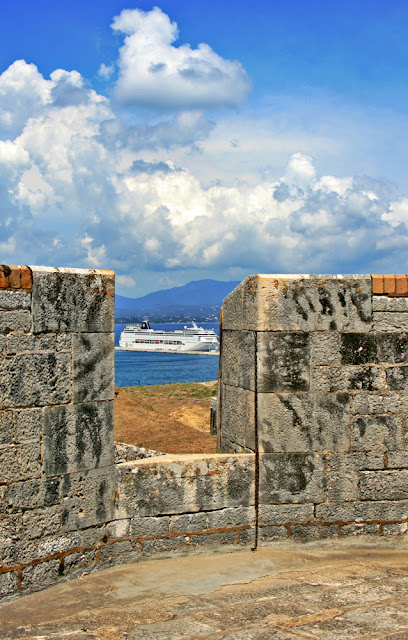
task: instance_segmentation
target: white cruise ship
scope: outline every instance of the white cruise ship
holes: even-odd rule
[[[218,337],[214,331],[205,329],[197,326],[194,321],[191,328],[186,326],[182,329],[173,331],[155,330],[151,328],[148,320],[144,320],[141,324],[128,324],[121,334],[119,342],[120,348],[132,350],[147,351],[168,351],[187,352],[191,351],[198,352],[218,351],[219,345]]]

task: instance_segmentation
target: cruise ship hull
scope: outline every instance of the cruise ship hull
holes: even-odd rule
[[[213,351],[218,351],[219,345],[218,338],[213,330],[205,330],[193,324],[193,328],[185,328],[184,330],[168,331],[156,331],[151,329],[147,321],[142,327],[135,325],[128,325],[121,335],[119,345],[121,349],[146,352],[150,351],[155,352],[183,352],[206,353]]]

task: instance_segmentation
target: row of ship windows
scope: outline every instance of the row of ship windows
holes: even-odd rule
[[[182,345],[182,341],[166,340],[151,340],[137,339],[134,342],[138,343],[161,344]]]

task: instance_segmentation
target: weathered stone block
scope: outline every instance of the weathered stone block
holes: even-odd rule
[[[14,411],[15,429],[15,438],[16,442],[22,442],[35,440],[36,442],[41,438],[43,430],[43,409],[37,408]]]
[[[310,393],[308,394],[258,394],[258,428],[259,450],[263,452],[297,452],[322,451],[348,451],[350,443],[349,422],[349,398],[347,394],[326,394]]]
[[[209,528],[208,521],[208,516],[207,512],[201,513],[185,514],[178,516],[172,516],[170,522],[170,533],[189,533],[207,530]]]
[[[279,453],[275,454],[260,454],[260,503],[266,504],[277,503],[293,503],[322,502],[326,495],[326,462],[323,456],[315,454],[288,453],[284,454]]]
[[[244,448],[254,449],[255,445],[254,433],[255,429],[255,392],[228,385],[221,384],[219,391],[221,395],[222,412],[220,417],[221,421],[221,437],[225,444],[230,441]],[[222,449],[223,452],[227,452]]]
[[[408,530],[408,522],[403,522],[405,523],[395,524],[387,524],[383,525],[382,529],[382,533],[384,536],[395,535],[406,535]]]
[[[7,489],[5,496],[7,504],[9,510],[32,509],[46,507],[58,504],[60,501],[60,478],[48,478],[44,480],[29,480],[25,482],[12,483]]]
[[[30,444],[9,446],[5,448],[0,448],[0,482],[17,482],[21,480],[39,477],[41,473],[41,448],[39,443],[32,443]]]
[[[374,331],[408,331],[408,313],[404,312],[384,312],[381,311],[377,312],[373,312],[373,327]]]
[[[257,370],[258,392],[309,391],[309,382],[310,338],[308,333],[302,332],[258,332],[257,337]]]
[[[142,460],[132,463],[117,465],[117,481],[118,497],[115,514],[116,518],[156,516],[163,514],[172,514],[221,509],[227,507],[249,506],[254,500],[254,455],[233,456],[219,455],[220,456],[196,457],[179,461],[158,459]]]
[[[9,335],[7,338],[7,353],[11,355],[14,354],[27,352],[50,351],[56,351],[56,336],[53,334],[46,334],[37,336],[29,335],[18,336],[14,335]]]
[[[24,291],[19,290],[17,291],[4,290],[0,290],[0,309],[5,310],[30,310],[31,306],[31,293]]]
[[[306,523],[314,519],[314,504],[277,504],[273,505],[260,505],[259,512],[259,522],[263,525],[277,525],[293,523]]]
[[[266,331],[275,330],[295,331],[300,330],[318,331],[323,330],[367,331],[371,330],[371,276],[348,276],[340,277],[329,275],[258,275],[249,277],[224,300],[223,325],[225,329]]]
[[[38,353],[30,355],[17,355],[13,357],[0,357],[0,407],[11,407],[53,404],[68,402],[71,397],[71,366],[69,354]]]
[[[408,451],[387,451],[387,468],[408,468]]]
[[[408,363],[408,333],[382,333],[378,332],[376,335],[378,358],[379,362],[392,364],[397,363]]]
[[[108,539],[113,539],[129,537],[130,533],[130,519],[119,519],[121,520],[116,520],[106,525],[106,535]]]
[[[63,500],[62,525],[63,531],[70,531],[90,527],[96,524],[112,520],[113,499],[115,490],[114,481],[114,467],[108,467],[99,469],[70,474],[63,476],[62,491]]]
[[[233,331],[225,330],[222,334],[222,343],[223,347],[220,355],[221,361],[221,380],[226,384],[252,390],[252,392],[255,388],[255,336],[253,332],[245,331]]]
[[[375,335],[374,333],[342,333],[340,336],[340,351],[342,364],[351,365],[360,365],[378,363],[377,352],[377,345]]]
[[[64,577],[75,578],[78,574],[82,575],[85,573],[89,572],[96,563],[96,550],[91,550],[82,552],[72,553],[64,557],[64,569],[63,573]]]
[[[402,470],[362,471],[360,484],[361,496],[361,500],[404,500],[408,499],[408,469]]]
[[[260,540],[268,540],[283,539],[288,538],[288,531],[285,527],[281,526],[274,525],[270,526],[266,525],[259,528],[258,536]]]
[[[14,423],[12,411],[0,411],[0,445],[7,445],[13,443],[14,436],[13,423]]]
[[[377,535],[379,532],[379,524],[354,523],[353,524],[345,525],[341,527],[340,534],[343,535],[350,535],[354,536],[359,535]]]
[[[38,553],[37,557],[41,558],[52,554],[76,548],[81,546],[81,535],[78,531],[71,534],[55,537],[55,536],[42,539],[38,545]]]
[[[382,367],[376,366],[355,366],[354,365],[341,367],[331,366],[320,366],[312,368],[312,390],[318,392],[363,391],[369,391],[386,390],[386,376],[385,371]]]
[[[72,334],[68,334],[62,333],[64,334],[57,334],[56,339],[56,347],[57,351],[61,352],[62,351],[71,351],[72,347],[72,342],[73,336]]]
[[[372,307],[374,312],[380,311],[397,312],[408,312],[408,298],[404,297],[372,296]]]
[[[255,521],[255,515],[254,506],[249,507],[245,507],[227,508],[215,511],[207,512],[208,526],[211,529],[234,527],[235,526],[253,525]]]
[[[97,271],[77,269],[55,269],[43,267],[33,267],[33,333],[41,333],[45,331],[100,332],[111,332],[114,328],[114,273],[109,271]]]
[[[0,596],[3,597],[18,592],[18,575],[16,571],[11,571],[6,573],[0,574]]]
[[[73,341],[73,376],[74,402],[88,402],[92,400],[109,400],[114,398],[114,334],[96,334],[75,334]]]
[[[147,537],[164,536],[169,534],[170,523],[173,522],[173,518],[166,516],[159,517],[136,517],[131,519],[131,535],[134,537]]]
[[[22,590],[37,590],[42,589],[55,583],[60,578],[61,572],[60,567],[61,563],[58,559],[54,559],[39,564],[27,567],[22,570]]]
[[[359,500],[360,495],[359,490],[359,483],[360,477],[359,472],[363,462],[363,456],[358,454],[350,455],[338,455],[330,454],[327,458],[328,467],[327,498],[329,502],[346,502]]]
[[[14,310],[10,311],[0,311],[0,334],[8,334],[11,332],[27,332],[31,330],[31,315],[29,311],[25,310]]]
[[[386,451],[392,449],[397,449],[403,445],[403,418],[389,415],[381,416],[360,416],[356,417],[351,420],[351,450],[358,451]]]
[[[114,463],[113,428],[113,401],[103,401],[99,402],[87,403],[75,405],[62,405],[54,407],[45,407],[44,412],[44,432],[43,445],[45,474],[49,476],[83,470],[109,466]]]
[[[24,531],[24,539],[29,540],[36,538],[41,538],[55,534],[61,531],[61,507],[59,504],[53,506],[32,510],[25,511],[22,516],[22,523]]]
[[[323,526],[317,524],[315,525],[297,525],[291,526],[291,536],[293,539],[308,540],[324,539],[328,538],[337,537],[339,534],[339,528],[337,525],[333,525]]]
[[[322,521],[329,522],[342,522],[346,523],[356,521],[378,521],[382,522],[386,521],[405,520],[408,516],[408,501],[401,501],[395,502],[387,501],[385,502],[355,502],[332,504],[322,504],[316,506],[316,518]]]
[[[408,398],[407,394],[397,393],[375,394],[361,393],[352,397],[350,409],[351,414],[373,415],[396,414],[408,414]]]
[[[312,365],[340,365],[340,337],[338,332],[331,331],[329,332],[314,332],[310,334],[310,356]]]
[[[102,567],[107,566],[111,566],[115,564],[121,564],[121,557],[124,562],[133,562],[137,561],[140,551],[138,547],[136,549],[136,553],[131,560],[128,555],[134,551],[131,541],[126,540],[104,545],[99,551],[99,560],[98,564]]]
[[[397,391],[408,391],[408,365],[405,366],[395,366],[391,367],[386,370],[387,380],[388,385],[390,390]]]

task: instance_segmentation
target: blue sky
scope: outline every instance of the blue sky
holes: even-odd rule
[[[236,279],[255,272],[407,272],[408,234],[407,122],[408,4],[401,2],[241,1],[170,0],[159,3],[101,0],[97,2],[16,1],[3,7],[0,28],[0,247],[3,262],[116,269],[119,293],[134,296],[201,278]]]

